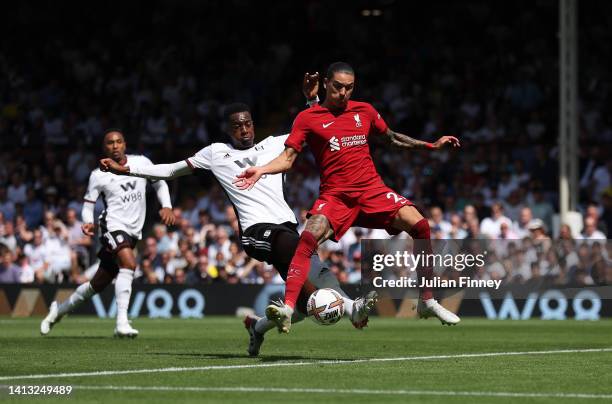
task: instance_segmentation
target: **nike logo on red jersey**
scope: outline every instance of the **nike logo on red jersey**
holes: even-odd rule
[[[322,124],[323,128],[326,128],[333,124],[336,121],[333,121],[329,123],[324,123]]]

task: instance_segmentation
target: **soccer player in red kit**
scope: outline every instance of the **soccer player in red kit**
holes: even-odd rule
[[[309,146],[320,169],[320,195],[309,212],[309,217],[290,265],[287,280],[284,306],[270,305],[266,310],[267,317],[276,322],[279,331],[288,333],[291,325],[291,317],[298,294],[308,274],[310,258],[315,252],[319,244],[328,239],[339,240],[351,226],[386,229],[392,235],[406,230],[413,239],[427,240],[425,253],[431,253],[430,232],[428,222],[411,202],[386,186],[377,172],[371,157],[368,144],[368,136],[384,136],[398,147],[413,148],[438,149],[448,144],[459,148],[458,138],[444,135],[433,144],[417,140],[391,130],[375,109],[368,103],[350,100],[355,84],[354,70],[347,63],[337,62],[328,68],[324,82],[326,97],[323,103],[303,111],[295,119],[290,135],[285,142],[285,150],[275,159],[264,166],[248,168],[233,181],[239,189],[251,189],[263,175],[288,171],[306,142]],[[455,314],[447,310],[434,299],[432,288],[421,288],[417,310],[420,316],[425,318],[435,316],[444,324],[457,324],[460,320]],[[433,267],[421,267],[417,269],[418,278],[432,279]]]

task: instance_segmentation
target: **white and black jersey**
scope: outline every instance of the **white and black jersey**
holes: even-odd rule
[[[251,190],[239,190],[233,183],[237,175],[241,173],[250,166],[262,166],[274,159],[285,149],[284,143],[288,135],[282,136],[270,136],[246,150],[235,149],[231,144],[221,143],[214,143],[204,148],[185,161],[193,169],[197,168],[211,170],[227,194],[236,211],[242,232],[255,224],[266,223],[297,223],[294,213],[285,201],[283,188],[284,174],[264,175]]]
[[[99,223],[102,233],[122,231],[137,239],[141,239],[146,213],[146,188],[148,180],[143,178],[121,176],[95,169],[90,176],[87,191],[84,198],[86,202],[95,203],[99,196],[103,199],[104,209],[99,218]],[[140,155],[127,155],[127,165],[135,167],[154,164],[147,157]]]

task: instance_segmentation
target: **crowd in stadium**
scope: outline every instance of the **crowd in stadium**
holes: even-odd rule
[[[434,239],[481,238],[519,240],[501,256],[494,276],[511,277],[522,283],[545,273],[556,275],[560,282],[591,284],[611,283],[609,246],[592,240],[605,240],[612,231],[612,132],[609,72],[601,52],[584,55],[590,81],[581,83],[580,148],[580,210],[583,215],[583,228],[556,227],[553,220],[557,207],[556,92],[556,37],[547,33],[557,20],[547,21],[546,8],[533,8],[511,22],[489,18],[490,8],[482,4],[470,15],[454,19],[453,6],[433,20],[427,34],[410,33],[408,42],[399,41],[409,24],[383,24],[385,41],[371,41],[348,23],[346,35],[360,39],[362,50],[346,49],[340,54],[351,54],[359,82],[354,98],[372,102],[391,126],[428,142],[444,134],[457,135],[463,148],[432,153],[400,151],[375,138],[371,143],[373,158],[384,181],[427,213]],[[151,13],[158,36],[151,43],[131,39],[135,29],[151,27],[141,21],[133,23],[128,9],[107,32],[82,20],[56,40],[38,38],[29,53],[1,38],[0,73],[0,87],[0,282],[82,282],[94,273],[98,241],[82,235],[80,213],[89,173],[98,166],[100,138],[107,127],[123,127],[130,152],[146,154],[155,162],[181,161],[212,141],[223,141],[222,105],[239,97],[252,105],[258,138],[287,132],[297,112],[305,107],[298,88],[301,74],[338,58],[332,49],[322,49],[311,62],[297,51],[310,51],[307,37],[321,34],[326,24],[308,25],[307,21],[278,21],[278,29],[244,33],[238,27],[222,41],[207,37],[194,17],[178,27],[169,27],[161,11]],[[204,173],[170,182],[178,225],[168,228],[158,222],[155,198],[150,199],[146,229],[139,251],[138,283],[261,283],[281,281],[271,266],[249,259],[239,245],[237,219],[222,190]],[[319,253],[342,282],[360,282],[360,239],[388,237],[383,230],[352,229],[339,243],[325,242]],[[318,193],[318,173],[307,150],[288,177],[286,198],[301,220]],[[553,249],[532,253],[532,246],[550,238],[566,240],[561,245],[588,259],[558,263]],[[596,44],[608,43],[610,34],[595,23],[582,35]],[[490,53],[471,47],[470,28],[474,22],[483,23],[479,46]],[[71,36],[90,28],[88,44],[75,44]],[[319,2],[313,2],[304,9],[305,16],[318,12]],[[178,39],[172,46],[162,38],[171,30]],[[444,44],[450,33],[456,32],[454,47]],[[363,56],[374,49],[379,56],[375,62]],[[271,10],[270,22],[284,10]],[[526,257],[520,265],[512,260],[519,255]],[[286,28],[284,39],[273,34]],[[230,48],[232,57],[222,58],[226,49]]]

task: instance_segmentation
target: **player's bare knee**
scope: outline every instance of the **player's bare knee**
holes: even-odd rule
[[[319,242],[325,239],[327,235],[330,228],[329,222],[325,216],[321,215],[312,215],[308,220],[306,224],[305,231],[309,231]]]
[[[413,226],[424,218],[415,206],[403,206],[397,213],[393,221],[393,227],[403,231],[409,232]]]
[[[121,265],[120,265],[122,269],[128,269],[134,271],[135,271],[137,265],[135,261],[136,260],[130,260],[132,261],[122,262]]]
[[[129,269],[133,271],[135,270],[137,265],[136,260],[133,253],[131,249],[125,248],[118,252],[117,257],[119,264],[120,268]]]

